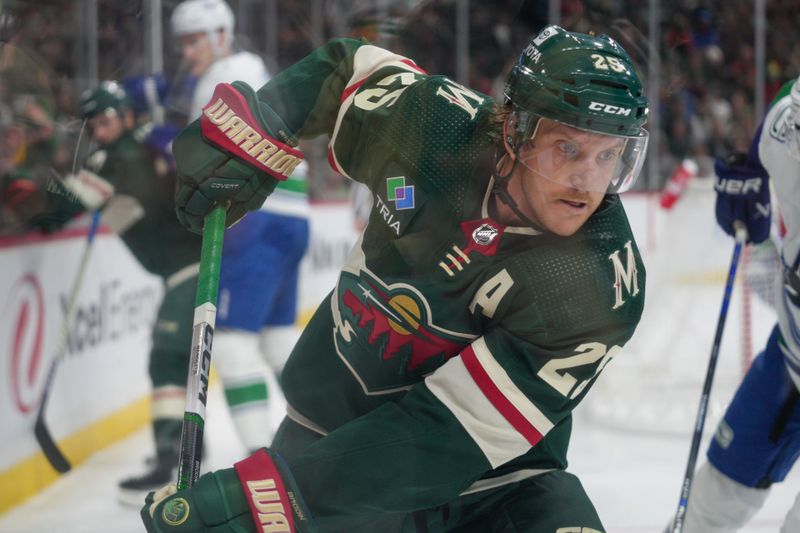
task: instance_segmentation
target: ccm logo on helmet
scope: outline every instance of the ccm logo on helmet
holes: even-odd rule
[[[609,114],[626,116],[630,115],[632,109],[602,103],[593,101],[589,104],[589,109],[595,111],[601,111]]]

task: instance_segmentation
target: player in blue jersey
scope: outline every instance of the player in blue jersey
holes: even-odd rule
[[[689,500],[683,529],[684,533],[729,533],[741,529],[762,506],[773,484],[782,482],[800,454],[800,403],[798,399],[800,374],[800,80],[786,84],[775,98],[756,133],[749,152],[716,162],[717,221],[726,232],[732,235],[734,221],[745,222],[751,243],[759,243],[769,238],[772,218],[769,181],[774,185],[785,232],[782,239],[782,279],[776,281],[782,288],[776,305],[779,319],[763,350],[754,360],[717,429],[707,452],[708,461],[696,473]],[[787,533],[800,532],[800,496],[786,516],[780,532]]]

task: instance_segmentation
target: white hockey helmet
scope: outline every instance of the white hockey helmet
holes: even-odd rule
[[[233,12],[225,0],[185,0],[176,7],[171,16],[171,27],[173,35],[177,36],[202,32],[207,33],[216,54],[217,50],[217,42],[214,38],[215,32],[222,31],[224,38],[222,47],[231,47],[235,23]]]
[[[800,161],[800,77],[795,80],[792,86],[790,93],[790,110],[785,123],[785,137],[787,148],[791,156]]]

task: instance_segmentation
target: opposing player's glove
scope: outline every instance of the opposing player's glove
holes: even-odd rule
[[[176,209],[180,222],[192,231],[201,233],[204,216],[217,205],[229,204],[226,220],[228,227],[240,219],[249,210],[258,209],[280,180],[285,180],[302,160],[303,154],[292,147],[297,144],[289,130],[267,104],[259,101],[253,89],[243,82],[236,81],[231,84],[218,84],[210,102],[204,109],[201,118],[191,123],[174,141],[173,150],[180,179],[176,197]]]
[[[734,222],[739,221],[745,224],[748,234],[748,241],[755,243],[763,242],[769,235],[771,222],[770,192],[767,173],[761,165],[748,159],[746,154],[736,153],[724,159],[717,159],[714,166],[716,175],[715,188],[717,193],[715,214],[718,224],[731,236],[735,235]]]
[[[269,531],[279,533],[315,533],[317,528],[298,491],[288,467],[280,457],[264,448],[230,468],[203,475],[191,489],[176,492],[175,485],[170,485],[148,495],[140,514],[148,533],[236,533]]]
[[[162,72],[153,74],[136,76],[128,76],[121,81],[133,109],[137,116],[146,113],[150,113],[159,107],[163,106],[166,100],[170,89],[168,81]]]

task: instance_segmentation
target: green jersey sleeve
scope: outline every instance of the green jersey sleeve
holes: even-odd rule
[[[328,158],[330,165],[343,176],[367,184],[373,192],[381,185],[388,167],[393,166],[397,171],[417,175],[436,175],[435,168],[444,162],[431,160],[432,154],[439,154],[445,148],[452,154],[477,154],[486,140],[473,134],[485,124],[486,111],[495,104],[490,97],[471,90],[443,76],[428,75],[411,60],[363,41],[340,39],[331,42],[280,74],[258,91],[259,98],[268,103],[302,139],[325,134],[330,138]],[[436,146],[446,142],[448,147]]]

